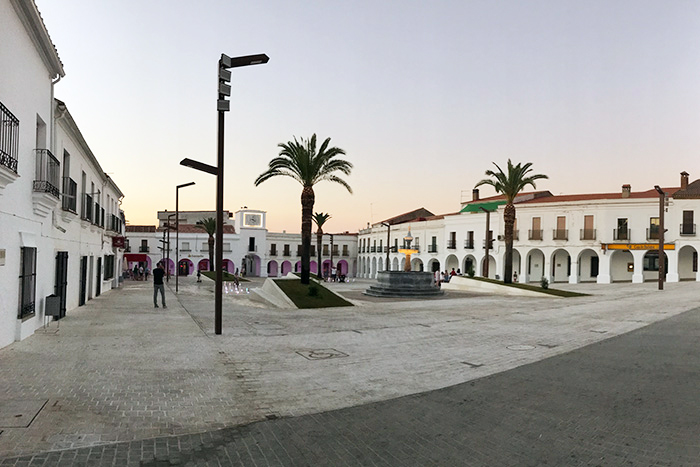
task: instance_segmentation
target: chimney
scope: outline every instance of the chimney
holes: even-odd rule
[[[630,197],[631,189],[631,185],[629,184],[626,184],[622,185],[622,198],[628,198]]]
[[[681,183],[680,188],[683,190],[687,188],[689,180],[689,175],[687,172],[683,171],[680,175],[681,175]]]
[[[476,188],[472,190],[472,201],[478,201],[479,199],[479,189]]]

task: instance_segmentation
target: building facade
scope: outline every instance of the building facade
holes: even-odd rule
[[[103,172],[63,102],[54,99],[54,86],[64,75],[63,66],[33,0],[0,0],[0,90],[0,297],[0,347],[25,338],[53,317],[59,318],[91,298],[117,285],[120,259],[119,239],[123,231],[123,216],[118,207],[123,195],[114,182]]]
[[[126,257],[126,268],[133,268],[138,262],[151,269],[162,259],[172,274],[189,275],[210,268],[209,235],[197,224],[208,218],[215,218],[215,211],[186,211],[178,213],[158,211],[158,226],[126,226],[128,249]],[[265,211],[244,208],[234,213],[225,210],[224,238],[223,247],[224,267],[228,272],[260,277],[276,277],[300,271],[301,235],[287,232],[278,233],[268,232],[266,225],[267,215]],[[324,234],[322,248],[323,270],[330,276],[334,266],[340,276],[354,277],[357,270],[357,235],[348,232],[329,234]],[[311,272],[316,273],[318,269],[317,238],[315,233],[312,237]],[[179,218],[179,234],[176,227],[175,217]]]
[[[602,284],[621,281],[639,283],[657,279],[659,266],[660,194],[654,189],[634,193],[629,185],[623,185],[621,192],[555,196],[546,191],[521,194],[515,201],[516,217],[514,236],[513,269],[519,282],[539,282],[543,277],[550,282],[596,282]],[[405,256],[398,251],[410,229],[413,247],[419,251],[411,257],[411,270],[474,272],[478,275],[502,279],[505,250],[503,219],[504,199],[500,195],[480,200],[476,189],[472,201],[463,203],[459,212],[436,216],[423,210],[405,214],[370,226],[359,233],[359,277],[374,278],[378,272],[387,269],[386,260],[388,254],[390,270],[403,270]],[[697,263],[700,243],[696,233],[695,212],[700,210],[700,179],[689,184],[689,175],[683,171],[679,187],[664,187],[664,247],[667,281],[700,280]],[[490,251],[486,255],[487,238]]]

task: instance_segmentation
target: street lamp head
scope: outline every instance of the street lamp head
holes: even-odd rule
[[[187,158],[184,158],[179,164],[188,167],[214,175],[218,175],[218,168],[210,165]]]
[[[665,192],[657,185],[654,186],[655,189],[659,195],[665,195]]]
[[[189,183],[181,184],[176,186],[177,189],[193,185],[195,185],[195,182],[187,182]]]
[[[269,57],[265,54],[260,54],[244,56],[234,57],[230,57],[222,53],[219,63],[221,67],[225,68],[229,68],[240,67],[259,64],[264,64],[269,61]]]

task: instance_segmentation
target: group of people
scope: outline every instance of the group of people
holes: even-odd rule
[[[457,275],[461,275],[460,269],[455,270],[455,268],[451,268],[453,269],[449,272],[446,270],[442,272],[439,270],[434,271],[434,284],[438,287],[440,287],[441,283],[445,282],[445,283],[449,282],[451,277]]]
[[[147,265],[145,266],[140,264],[136,264],[133,269],[129,269],[129,275],[131,279],[140,281],[143,280],[147,280],[150,273],[150,270]]]

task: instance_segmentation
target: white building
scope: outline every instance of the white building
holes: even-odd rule
[[[0,298],[0,348],[24,338],[46,323],[47,314],[62,316],[85,301],[118,284],[115,272],[119,270],[120,250],[112,245],[122,229],[122,216],[119,210],[119,202],[123,195],[110,178],[105,175],[63,103],[54,99],[54,86],[64,74],[62,64],[33,0],[0,0],[0,61],[3,65],[0,74]]]
[[[243,208],[235,213],[225,212],[223,252],[225,269],[232,273],[245,271],[246,275],[265,277],[274,277],[300,271],[301,234],[267,232],[265,211]],[[196,224],[205,218],[216,218],[214,211],[187,211],[179,213],[179,232],[176,244],[175,212],[159,211],[158,216],[159,226],[127,226],[128,251],[126,255],[127,267],[133,268],[138,262],[152,269],[156,263],[164,259],[170,270],[171,275],[175,273],[175,257],[179,258],[179,275],[192,275],[198,270],[209,270],[209,236]],[[354,278],[357,268],[357,235],[349,232],[324,234],[322,249],[324,268],[330,275],[331,269],[331,259],[339,274]],[[311,272],[316,273],[318,267],[316,246],[317,238],[314,232],[312,236]],[[168,223],[174,228],[168,229]],[[167,247],[168,241],[170,245],[169,252]]]
[[[659,195],[655,189],[632,193],[630,185],[623,185],[621,192],[555,196],[547,191],[524,193],[516,198],[516,222],[514,236],[513,268],[520,282],[539,282],[543,277],[552,282],[590,282],[605,283],[624,281],[637,283],[658,279]],[[463,204],[460,212],[436,216],[425,210],[414,211],[382,222],[390,224],[389,265],[390,270],[403,270],[404,255],[396,252],[410,228],[414,246],[420,251],[411,257],[411,268],[415,270],[442,271],[455,269],[465,274],[471,267],[479,275],[484,276],[486,260],[485,247],[487,215],[492,245],[488,257],[488,276],[502,278],[504,268],[503,209],[506,202],[501,195],[480,200],[475,189],[473,199]],[[700,243],[696,231],[694,211],[700,210],[700,179],[689,184],[688,173],[682,172],[680,187],[662,188],[666,195],[664,218],[667,281],[699,280],[697,260]],[[387,239],[388,229],[379,222],[359,232],[359,277],[375,278],[377,272],[386,269]],[[481,208],[491,212],[486,214]]]

